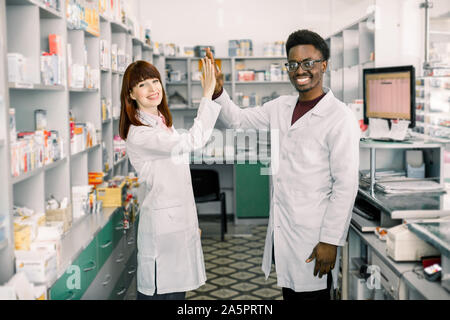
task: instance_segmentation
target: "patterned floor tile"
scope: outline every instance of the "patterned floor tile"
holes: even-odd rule
[[[256,296],[250,295],[240,295],[235,297],[231,300],[261,300],[261,298]]]
[[[249,279],[254,278],[256,275],[253,273],[244,271],[241,271],[234,273],[229,276],[231,277],[239,280],[246,281]]]
[[[239,292],[234,290],[224,288],[222,289],[221,289],[211,292],[211,295],[216,297],[220,299],[229,299],[239,294]],[[265,289],[268,290],[270,289]]]
[[[239,270],[247,270],[248,268],[253,266],[253,264],[241,261],[230,264],[229,266],[235,268]]]
[[[228,248],[231,250],[235,252],[246,252],[251,249],[250,248],[242,245],[238,245],[240,246],[235,246]]]
[[[263,275],[264,273],[261,267],[262,266],[254,266],[256,267],[249,268],[248,271],[252,272],[259,275]]]
[[[234,244],[227,242],[219,242],[211,244],[213,246],[219,248],[228,248],[233,246]]]
[[[281,290],[276,290],[269,288],[264,288],[252,292],[253,295],[256,295],[261,297],[264,299],[271,299],[276,297],[280,294]]]
[[[263,250],[264,246],[264,242],[260,243],[262,242],[258,242],[254,241],[256,242],[251,242],[244,244],[248,247],[253,248],[262,248]]]
[[[247,239],[242,237],[243,238],[234,238],[229,240],[228,242],[234,244],[238,245],[239,244],[243,244],[248,243],[248,240]],[[249,236],[248,238],[250,238]]]
[[[195,296],[189,299],[190,300],[217,300],[217,298],[215,297],[210,296],[206,295],[197,295],[199,296]]]
[[[202,246],[204,254],[205,264],[207,279],[207,283],[196,290],[187,293],[186,298],[189,300],[219,300],[223,299],[242,300],[255,300],[282,299],[281,288],[277,287],[277,283],[275,270],[273,266],[268,280],[265,280],[261,267],[267,228],[266,226],[246,226],[242,236],[231,233],[227,234],[224,241],[220,241],[220,234],[216,234],[210,235],[207,229],[203,227]]]
[[[207,283],[195,290],[196,293],[204,293],[218,288],[217,286],[207,282]]]
[[[246,261],[252,257],[253,256],[243,253],[236,253],[231,255],[228,257],[236,260],[242,260]]]
[[[218,258],[218,256],[211,253],[204,253],[204,260],[207,261],[212,261]]]
[[[259,286],[251,283],[245,282],[239,282],[239,283],[232,285],[231,288],[242,292],[247,293],[251,291],[259,288]]]
[[[205,261],[205,268],[208,270],[214,268],[218,266],[217,264],[211,262]]]
[[[223,266],[224,265],[228,265],[236,262],[236,260],[225,257],[221,257],[219,258],[215,258],[217,259],[213,260],[215,264]]]
[[[210,270],[212,272],[218,275],[218,276],[222,276],[231,274],[237,271],[236,269],[223,266],[219,266],[221,267],[214,268]]]
[[[247,261],[260,266],[262,265],[262,257],[255,257],[251,258],[247,260],[245,261]]]
[[[265,286],[269,287],[275,283],[276,283],[276,281],[275,279],[271,279],[270,276],[267,280],[262,276],[260,277],[255,277],[255,278],[250,280],[250,282],[261,285],[261,286]]]
[[[237,280],[231,278],[225,277],[221,277],[214,279],[210,281],[212,283],[217,285],[221,287],[224,287],[229,286],[237,282]]]
[[[212,248],[216,250],[212,252],[216,255],[223,256],[228,256],[232,254],[233,252],[227,249],[222,249]]]
[[[211,272],[207,271],[206,272],[206,276],[207,280],[210,280],[218,277],[219,276]]]

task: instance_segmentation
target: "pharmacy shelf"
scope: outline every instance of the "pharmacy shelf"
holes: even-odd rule
[[[177,107],[175,108],[171,107],[170,110],[171,112],[182,111],[197,111],[198,109],[198,108],[186,106],[186,107],[181,108]]]
[[[12,184],[14,185],[27,180],[43,172],[45,172],[55,168],[60,165],[66,162],[68,158],[64,158],[59,160],[51,163],[39,168],[35,168],[34,170],[28,172],[12,178]]]
[[[66,89],[64,86],[60,85],[47,85],[28,83],[22,83],[8,82],[8,88],[14,90],[31,90],[52,91],[65,91]]]
[[[114,33],[129,33],[130,31],[130,30],[127,26],[120,22],[112,21],[110,21],[111,25],[111,31]]]
[[[133,35],[132,40],[133,45],[139,45],[143,47],[141,48],[148,50],[152,50],[152,48],[142,40],[134,36]]]
[[[239,85],[243,85],[260,84],[290,84],[290,81],[236,81],[236,84]]]
[[[76,153],[72,154],[71,155],[72,159],[74,157],[80,156],[86,153],[89,153],[93,151],[102,145],[100,144],[102,143],[100,143],[96,145],[85,149]]]
[[[112,70],[113,75],[114,74],[123,76],[125,72],[124,71]]]
[[[375,31],[368,28],[368,21],[372,22],[375,18],[373,14],[369,14],[341,29],[324,39],[330,48],[330,58],[325,80],[326,85],[330,87],[336,97],[346,103],[351,103],[356,99],[361,99],[363,94],[362,71],[365,68],[374,67],[376,64],[373,57],[377,57],[375,50]]]
[[[236,57],[232,57],[236,60],[287,60],[287,57],[285,56],[234,56]]]
[[[188,82],[182,81],[184,82],[166,82],[166,85],[168,85],[181,86],[188,85]]]
[[[88,28],[86,29],[82,29],[72,28],[69,26],[67,26],[68,31],[76,31],[80,30],[84,32],[86,37],[89,37],[98,38],[99,36],[98,32],[96,30],[92,30]]]
[[[36,0],[0,0],[0,95],[5,100],[0,108],[0,128],[9,128],[9,109],[14,108],[16,112],[16,127],[18,131],[34,130],[33,114],[35,109],[43,109],[47,111],[48,128],[59,132],[64,144],[67,157],[15,177],[11,177],[11,155],[10,141],[6,138],[7,130],[0,137],[0,180],[5,181],[6,186],[0,195],[0,216],[8,215],[12,216],[14,205],[26,206],[39,212],[45,211],[45,201],[51,193],[58,198],[68,197],[72,201],[72,186],[88,184],[88,172],[94,171],[103,172],[104,163],[109,163],[108,177],[128,174],[127,157],[113,165],[114,145],[114,136],[118,134],[118,118],[102,120],[102,99],[106,99],[114,106],[120,105],[120,88],[124,72],[114,71],[109,68],[100,68],[100,40],[104,40],[108,45],[117,44],[119,49],[124,49],[127,64],[135,57],[161,59],[158,69],[163,70],[164,57],[154,55],[151,47],[143,41],[131,35],[131,29],[122,23],[115,22],[104,14],[99,16],[100,30],[75,30],[70,28],[66,15],[66,1],[61,1],[61,13]],[[71,88],[67,85],[49,86],[41,85],[41,53],[49,50],[47,38],[52,33],[60,36],[66,69],[68,63],[67,44],[71,44],[71,64],[88,65],[94,70],[100,70],[99,89]],[[91,122],[102,138],[102,142],[75,155],[71,155],[69,109],[76,123]],[[0,253],[0,284],[9,280],[14,273],[14,232],[8,232],[6,244],[0,243],[3,249]],[[27,83],[8,82],[7,63],[7,52],[19,53],[27,58]],[[8,230],[13,230],[12,219],[8,219]],[[68,72],[65,68],[65,78],[62,83],[68,83]],[[102,152],[105,145],[106,152]]]
[[[73,87],[68,90],[71,92],[97,92],[100,90],[97,88],[73,88]]]
[[[126,157],[123,157],[115,162],[114,161],[114,166],[116,166],[122,163],[127,160],[128,160],[128,156],[124,156]]]
[[[50,7],[47,6],[43,3],[38,1],[28,0],[6,0],[6,5],[34,5],[40,8],[40,15],[42,18],[49,19],[64,19],[64,15],[59,11]]]
[[[8,241],[9,240],[5,239],[4,240],[0,242],[0,251],[4,249],[8,246]]]
[[[201,86],[201,82],[199,81],[191,81],[191,83],[192,85]],[[231,85],[232,83],[232,81],[224,81],[224,85]]]

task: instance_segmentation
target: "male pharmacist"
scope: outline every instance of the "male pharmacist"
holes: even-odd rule
[[[330,300],[332,281],[336,287],[339,264],[338,246],[344,246],[351,217],[352,210],[358,187],[359,145],[359,129],[356,119],[349,108],[335,97],[329,88],[323,88],[323,75],[328,67],[329,49],[325,41],[316,33],[306,30],[299,30],[290,35],[286,44],[288,60],[287,67],[291,83],[298,92],[298,96],[282,96],[259,107],[242,109],[235,105],[223,87],[222,75],[217,68],[218,83],[213,99],[223,107],[219,118],[231,128],[254,129],[269,129],[278,141],[271,141],[272,153],[274,144],[278,144],[280,151],[272,155],[272,185],[270,214],[262,266],[267,280],[274,260],[277,276],[277,284],[282,287],[284,300]],[[208,50],[207,56],[213,60],[212,53]]]

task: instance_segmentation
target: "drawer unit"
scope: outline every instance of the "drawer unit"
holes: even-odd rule
[[[371,265],[380,267],[380,281],[381,285],[389,295],[396,299],[404,299],[406,295],[405,287],[401,280],[399,276],[395,274],[393,270],[385,263],[383,261],[377,254],[371,252]]]
[[[124,235],[124,231],[123,220],[124,217],[122,208],[118,208],[113,215],[112,220],[111,218],[112,223],[113,233],[113,247],[114,249]]]
[[[98,270],[97,247],[97,241],[95,238],[73,263],[55,283],[50,290],[50,299],[55,300],[76,300],[80,299],[96,275]]]
[[[97,237],[98,245],[99,267],[100,269],[111,254],[113,250],[113,224],[111,219],[99,233]]]
[[[125,267],[110,296],[110,300],[121,300],[125,299],[126,294],[130,285],[135,278],[137,270],[137,258],[135,250],[131,255],[130,259],[129,259],[125,265]]]
[[[137,266],[136,247],[137,235],[136,231],[137,227],[137,220],[132,224],[128,230],[124,231],[123,226],[123,213],[122,208],[118,208],[111,216],[107,224],[100,230],[98,234],[82,252],[74,262],[49,290],[50,299],[57,300],[77,300],[81,299],[100,300],[111,298],[118,299],[123,299],[127,290],[132,281],[136,276]]]
[[[124,240],[112,251],[112,252],[106,261],[96,277],[82,298],[84,300],[105,300],[109,298],[121,275],[125,269],[125,264],[123,244]]]
[[[137,256],[136,251],[133,251],[130,257],[127,262],[125,271],[127,275],[127,287],[131,284],[132,280],[136,277],[137,271]]]
[[[97,240],[98,239],[94,238],[89,245],[80,255],[77,260],[81,269],[82,274],[82,278],[84,278],[86,289],[96,276],[99,269],[98,266],[97,243]]]

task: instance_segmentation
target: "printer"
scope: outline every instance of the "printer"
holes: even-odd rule
[[[395,261],[420,261],[422,257],[427,256],[440,255],[440,252],[435,248],[420,238],[408,229],[407,224],[401,224],[388,229],[387,240],[387,254]]]

